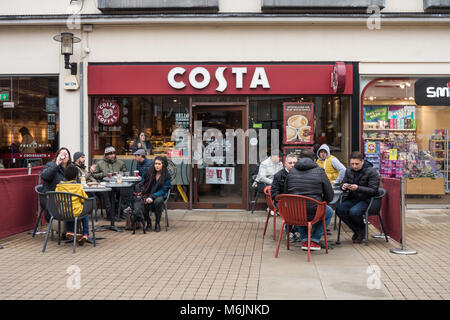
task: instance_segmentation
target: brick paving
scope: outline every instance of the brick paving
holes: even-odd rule
[[[288,252],[281,246],[279,258],[275,260],[270,226],[268,235],[263,241],[264,213],[228,212],[191,212],[179,211],[169,212],[171,225],[169,231],[151,232],[145,235],[138,229],[135,236],[128,231],[121,233],[110,231],[97,232],[97,236],[105,237],[95,249],[89,244],[77,248],[77,254],[72,254],[72,243],[57,245],[56,241],[49,241],[46,253],[41,253],[44,235],[37,235],[34,239],[25,232],[0,241],[4,248],[0,252],[0,299],[225,299],[255,299],[268,297],[260,293],[262,280],[261,267],[296,263],[297,257],[307,273],[306,266],[319,275],[315,283],[332,289],[339,279],[339,274],[346,278],[349,269],[344,268],[342,255],[347,255],[380,267],[383,286],[393,299],[450,299],[450,251],[447,244],[450,240],[450,209],[436,211],[408,211],[407,246],[417,250],[420,254],[409,256],[391,254],[388,249],[400,246],[397,242],[370,238],[368,246],[351,244],[351,234],[344,229],[342,235],[342,245],[334,248],[329,255],[314,252],[311,265],[305,262],[305,253],[297,248]],[[68,289],[67,282],[73,277],[67,272],[70,266],[80,267],[81,285],[79,290]],[[337,298],[327,294],[325,289],[324,298]],[[371,225],[370,234],[378,233]],[[381,294],[372,298],[387,298]],[[272,276],[284,277],[276,272]],[[360,288],[365,280],[362,276]],[[296,284],[301,288],[301,281]],[[328,273],[330,278],[324,280]],[[98,225],[105,223],[99,220]]]

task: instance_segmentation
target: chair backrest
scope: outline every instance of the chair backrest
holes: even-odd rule
[[[378,191],[378,195],[371,198],[368,209],[368,214],[371,215],[375,215],[379,213],[381,209],[382,205],[382,198],[386,195],[387,191],[385,189],[381,188],[379,188]]]
[[[170,196],[171,191],[170,188],[169,188],[167,196],[164,200],[164,201],[167,206],[167,202]]]
[[[264,192],[266,199],[267,207],[268,205],[269,209],[275,212],[277,211],[277,208],[276,208],[271,195],[271,186],[268,186],[264,188]]]
[[[72,197],[75,196],[80,198],[85,199],[85,198],[79,195],[71,193],[65,192],[47,192],[46,195],[48,200],[47,205],[48,210],[50,214],[54,219],[59,220],[74,220],[73,208],[72,203]]]
[[[303,226],[307,225],[309,221],[307,217],[307,208],[306,204],[309,200],[317,204],[317,208],[316,213],[314,219],[310,222],[313,224],[321,220],[324,215],[326,211],[326,202],[320,202],[314,199],[305,196],[286,194],[281,194],[275,197],[278,202],[278,211],[281,217],[284,221],[290,225]]]
[[[46,196],[46,193],[42,191],[43,187],[43,184],[39,184],[35,186],[35,192],[38,194],[39,198],[42,198]]]

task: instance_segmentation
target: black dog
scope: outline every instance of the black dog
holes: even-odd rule
[[[126,213],[131,212],[130,217],[131,223],[133,230],[133,234],[135,234],[136,228],[137,223],[140,222],[141,223],[144,234],[146,233],[145,226],[145,220],[143,215],[142,206],[141,195],[139,194],[135,194],[134,200],[134,210],[133,210],[129,207],[123,211]]]

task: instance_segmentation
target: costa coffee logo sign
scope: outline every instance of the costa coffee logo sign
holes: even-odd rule
[[[450,78],[423,78],[416,81],[415,86],[415,98],[416,104],[421,105],[449,106],[450,106]]]
[[[259,87],[266,89],[270,89],[269,81],[264,67],[256,67],[252,73],[248,75],[248,71],[247,67],[232,67],[231,72],[235,79],[227,79],[225,72],[228,67],[217,67],[213,75],[218,83],[216,90],[218,92],[224,92],[228,87],[229,82],[237,89],[242,89],[244,86],[244,78],[248,76],[252,78],[249,87],[251,89],[255,89]],[[182,67],[173,67],[168,74],[168,82],[171,87],[179,90],[185,88],[188,84],[192,87],[199,90],[207,88],[211,82],[211,73],[205,67],[195,67],[186,75],[186,69]]]
[[[120,115],[120,109],[119,105],[115,102],[110,100],[101,100],[96,109],[96,115],[97,119],[101,124],[106,125],[112,125],[118,122]]]
[[[345,91],[346,77],[346,67],[344,62],[336,62],[336,63],[331,74],[331,88],[333,89],[334,93],[339,94],[343,93]]]

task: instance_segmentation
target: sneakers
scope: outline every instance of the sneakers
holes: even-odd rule
[[[315,242],[311,241],[310,248],[311,251],[319,251],[321,248],[320,244],[319,244]],[[302,242],[301,247],[302,250],[308,250],[308,244],[305,240],[305,242]]]
[[[302,241],[300,239],[300,234],[299,232],[295,232],[295,233],[290,232],[289,235],[289,241],[292,242],[298,242]]]
[[[88,239],[88,235],[83,235],[80,239],[79,241],[78,239],[78,244],[81,246],[85,245],[84,244]]]

